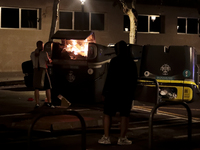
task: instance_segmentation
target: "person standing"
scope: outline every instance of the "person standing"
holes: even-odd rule
[[[41,41],[37,41],[36,46],[37,46],[36,50],[32,52],[30,56],[33,64],[34,73],[33,76],[33,88],[35,89],[34,93],[36,105],[35,104],[35,108],[37,108],[40,106],[39,103],[39,90],[46,90],[46,94],[47,102],[44,104],[49,107],[54,108],[54,107],[51,103],[51,83],[50,78],[48,74],[47,67],[48,67],[47,64],[52,62],[52,61],[49,57],[47,52],[44,51],[44,43]]]
[[[119,112],[121,117],[120,134],[120,136],[117,143],[119,145],[128,145],[132,144],[132,141],[128,140],[126,136],[127,130],[128,129],[130,110],[131,112],[132,101],[134,98],[134,93],[136,88],[137,82],[137,77],[138,77],[136,64],[131,56],[130,51],[127,46],[126,42],[122,41],[121,41],[115,44],[115,51],[117,56],[111,59],[110,65],[108,71],[108,72],[104,86],[102,96],[103,94],[104,104],[104,116],[103,120],[104,124],[104,134],[102,138],[98,140],[98,143],[103,144],[111,144],[109,132],[111,127],[112,117],[116,115],[116,112]]]

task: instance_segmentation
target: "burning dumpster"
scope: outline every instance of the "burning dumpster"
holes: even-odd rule
[[[115,56],[114,48],[107,47],[99,44],[95,43],[94,33],[90,31],[58,31],[51,37],[54,39],[52,53],[52,59],[53,61],[51,69],[49,69],[50,74],[52,83],[52,100],[55,105],[59,105],[60,101],[57,97],[60,94],[67,98],[70,102],[91,103],[97,102],[101,101],[101,95],[105,80],[109,63],[111,58]]]
[[[198,97],[197,94],[199,86],[199,69],[197,63],[197,58],[196,51],[194,47],[188,46],[168,46],[170,47],[155,45],[144,45],[142,53],[142,57],[140,69],[140,77],[145,78],[151,78],[156,79],[159,85],[159,96],[161,100],[179,101],[183,101],[190,102]],[[149,101],[154,98],[152,92],[152,86],[151,82],[147,81],[140,80],[139,83],[144,87],[138,96],[143,95],[142,99],[149,99]]]

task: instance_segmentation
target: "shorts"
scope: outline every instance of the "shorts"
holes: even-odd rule
[[[34,69],[33,85],[34,89],[43,90],[51,89],[52,87],[51,88],[51,83],[50,78],[46,69],[42,68],[40,68],[42,69],[38,71],[38,69]]]
[[[132,104],[132,100],[129,99],[124,97],[120,98],[116,98],[110,97],[111,98],[105,97],[104,106],[104,114],[111,116],[115,116],[118,111],[120,113],[120,117],[121,116],[129,117],[130,115]]]

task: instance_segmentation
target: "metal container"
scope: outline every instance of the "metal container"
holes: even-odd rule
[[[189,102],[196,99],[199,86],[199,69],[197,63],[197,57],[195,48],[190,46],[168,46],[170,47],[155,45],[146,45],[143,47],[142,56],[140,70],[140,77],[145,78],[151,78],[156,79],[159,84],[159,95],[161,100],[180,101],[184,101]],[[146,95],[146,99],[150,99],[153,91],[145,89],[143,95]],[[144,83],[144,81],[140,81],[139,84],[146,84],[149,88],[153,88],[152,87],[151,83]]]
[[[99,44],[95,43],[94,33],[90,31],[59,31],[53,35],[54,42],[59,40],[62,47],[63,45],[62,51],[55,52],[53,48],[52,55],[53,62],[51,68],[51,75],[50,73],[52,84],[52,100],[55,105],[60,105],[60,100],[56,97],[60,94],[67,98],[71,103],[75,102],[84,103],[95,103],[101,101],[101,96],[106,76],[109,63],[111,58],[115,56],[114,48],[107,47]],[[79,49],[84,49],[79,53],[74,50],[78,48]],[[84,48],[81,46],[85,46]]]

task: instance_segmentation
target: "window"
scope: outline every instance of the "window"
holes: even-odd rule
[[[160,32],[161,30],[161,20],[159,16],[155,17],[157,16],[150,16],[150,20],[149,18],[150,22],[150,32]]]
[[[91,30],[104,30],[104,14],[102,14],[92,13],[91,16]]]
[[[124,31],[130,31],[130,20],[128,15],[124,15]]]
[[[89,30],[89,13],[75,12],[74,29],[77,30]]]
[[[187,21],[187,33],[190,34],[197,34],[198,32],[198,19],[196,19],[188,18]]]
[[[22,9],[21,12],[21,27],[24,28],[37,28],[37,10],[32,10]]]
[[[199,31],[199,19],[195,18],[183,18],[179,17],[178,19],[177,17],[177,33],[193,34],[197,34],[199,33],[198,29]]]
[[[165,19],[164,16],[154,15],[156,16],[152,15],[138,15],[137,30],[139,32],[156,33],[164,33],[164,23]],[[124,17],[124,31],[130,31],[130,21],[128,16],[126,14]]]
[[[1,27],[4,28],[19,28],[19,9],[11,8],[2,8],[1,11]]]
[[[104,14],[98,13],[91,13],[83,12],[85,13],[79,12],[68,12],[60,11],[59,16],[60,14],[59,21],[59,29],[79,30],[104,30],[104,23],[105,25],[104,18]]]
[[[198,21],[198,25],[199,35],[200,33],[200,18]]]
[[[138,32],[148,32],[148,16],[138,16],[138,28],[137,26]]]
[[[62,29],[74,29],[72,28],[73,26],[72,21],[73,17],[73,13],[71,12],[60,12],[59,15],[60,21],[59,28]]]
[[[0,25],[1,28],[37,28],[35,29],[39,28],[38,17],[39,19],[39,10],[37,9],[32,9],[14,8],[6,8],[0,7],[0,14],[1,12],[0,20],[1,24]]]
[[[180,33],[186,33],[186,19],[184,18],[178,18],[177,32]]]

